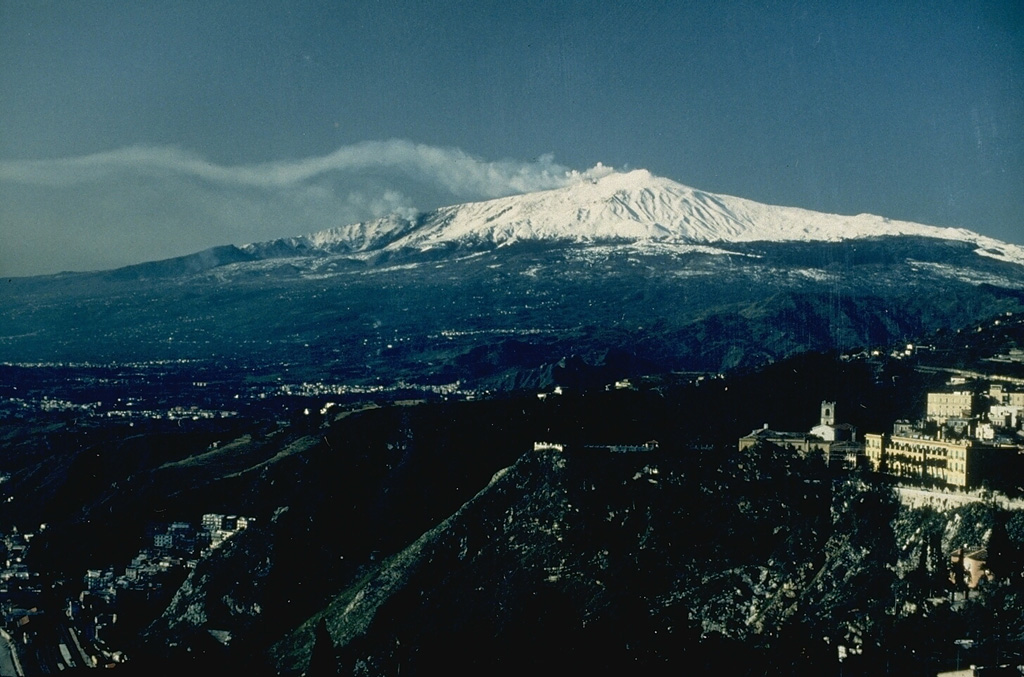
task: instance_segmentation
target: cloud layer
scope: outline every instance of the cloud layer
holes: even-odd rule
[[[469,194],[491,197],[541,190],[564,185],[571,173],[569,169],[554,163],[552,156],[546,155],[533,162],[480,160],[458,149],[433,147],[401,140],[365,142],[343,147],[328,155],[293,161],[281,161],[246,165],[226,166],[215,164],[196,154],[172,147],[135,146],[79,157],[52,160],[0,161],[0,181],[56,186],[77,183],[103,181],[127,173],[157,177],[173,175],[188,176],[215,184],[259,188],[290,188],[330,175],[376,169],[394,170],[422,180],[432,182],[456,195]]]
[[[408,214],[448,204],[560,187],[578,179],[610,173],[602,164],[582,173],[557,164],[549,154],[531,162],[509,160],[485,161],[458,149],[433,147],[401,140],[356,143],[320,157],[232,166],[216,164],[197,154],[171,147],[134,146],[85,156],[61,159],[0,161],[0,225],[6,245],[0,255],[0,275],[25,275],[111,267],[190,253],[214,245],[255,241],[306,233],[397,212]]]

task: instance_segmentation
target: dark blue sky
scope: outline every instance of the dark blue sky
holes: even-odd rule
[[[303,233],[395,210],[409,210],[554,185],[566,170],[585,170],[600,162],[618,168],[642,168],[700,189],[841,214],[866,212],[937,225],[958,226],[1024,244],[1024,2],[986,2],[494,2],[282,1],[0,0],[0,235],[12,245],[0,248],[0,275],[103,267],[196,251],[206,246]]]

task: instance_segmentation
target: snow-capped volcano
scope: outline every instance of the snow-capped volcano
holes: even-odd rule
[[[304,249],[355,252],[385,248],[389,250],[415,249],[424,250],[442,246],[501,246],[523,241],[544,241],[568,243],[661,243],[679,245],[708,245],[747,242],[829,242],[890,236],[913,236],[965,242],[975,245],[979,254],[1024,265],[1024,249],[963,229],[937,227],[867,215],[848,216],[822,213],[799,208],[767,205],[741,198],[704,192],[640,170],[611,173],[596,179],[580,178],[561,188],[447,207],[430,212],[413,221],[394,216],[279,242]]]
[[[440,383],[480,378],[497,387],[521,387],[570,354],[603,362],[611,349],[636,355],[653,369],[720,372],[738,366],[756,365],[798,352],[906,344],[937,328],[964,327],[994,314],[1024,313],[1024,249],[963,230],[892,221],[880,217],[831,215],[702,192],[642,171],[575,178],[557,189],[443,208],[411,218],[396,216],[333,228],[315,234],[238,247],[227,245],[187,256],[109,271],[7,280],[0,296],[0,362],[190,360],[225,355],[275,365],[308,362],[311,374],[321,374],[326,360],[341,378]]]
[[[1024,264],[1024,248],[1009,245],[964,229],[945,228],[892,220],[872,215],[844,216],[791,207],[767,205],[740,198],[703,192],[641,170],[623,173],[612,173],[597,180],[582,180],[562,188],[439,209],[422,227],[393,242],[390,247],[427,247],[448,243],[491,243],[499,245],[528,240],[548,240],[573,242],[648,241],[684,244],[708,244],[738,242],[837,241],[871,237],[907,235],[976,243],[982,253]]]

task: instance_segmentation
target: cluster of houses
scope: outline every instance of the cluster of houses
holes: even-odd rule
[[[0,535],[0,594],[0,609],[3,613],[3,627],[11,629],[16,632],[29,624],[39,613],[38,604],[43,591],[38,572],[31,571],[25,561],[25,557],[34,534],[30,532],[21,532],[14,526],[11,531]]]
[[[925,418],[915,421],[900,420],[895,423],[891,433],[869,433],[858,441],[856,427],[836,423],[835,402],[822,401],[820,423],[807,432],[780,432],[765,426],[739,439],[740,451],[762,442],[793,449],[803,455],[820,454],[829,465],[839,465],[846,468],[865,467],[871,471],[918,483],[966,489],[986,486],[998,488],[1020,476],[1024,465],[1024,392],[1009,391],[1003,384],[994,383],[983,389],[965,389],[928,393]]]
[[[65,627],[68,633],[59,640],[60,655],[54,664],[60,671],[80,664],[88,667],[111,666],[123,661],[123,653],[113,648],[123,644],[138,628],[142,619],[163,608],[182,580],[198,561],[252,524],[253,518],[219,514],[205,514],[198,527],[185,521],[151,525],[147,533],[146,544],[124,568],[87,569],[82,590],[68,602],[62,619],[52,618],[40,607],[45,591],[39,574],[29,568],[25,559],[35,534],[14,529],[0,535],[0,606],[4,619],[0,634],[11,644],[15,662],[19,655],[30,662],[16,670],[22,675],[53,668],[33,662],[45,653],[36,650],[35,644],[52,642],[56,627]]]
[[[117,640],[111,641],[119,616],[143,608],[151,602],[164,599],[177,588],[166,584],[171,581],[179,581],[186,571],[195,567],[198,559],[207,555],[230,538],[250,526],[254,518],[211,513],[202,516],[199,528],[187,522],[152,525],[148,534],[149,545],[141,549],[123,569],[111,567],[87,570],[84,579],[85,589],[68,604],[67,617],[83,631],[83,636],[98,647],[117,644]]]
[[[11,580],[26,581],[34,577],[34,573],[29,570],[24,558],[34,534],[30,532],[21,532],[14,526],[10,532],[0,535],[0,543],[3,565],[0,569],[0,592],[6,591]]]

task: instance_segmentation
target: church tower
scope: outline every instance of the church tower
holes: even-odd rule
[[[821,404],[821,412],[820,425],[825,426],[835,426],[835,402],[823,401]]]

